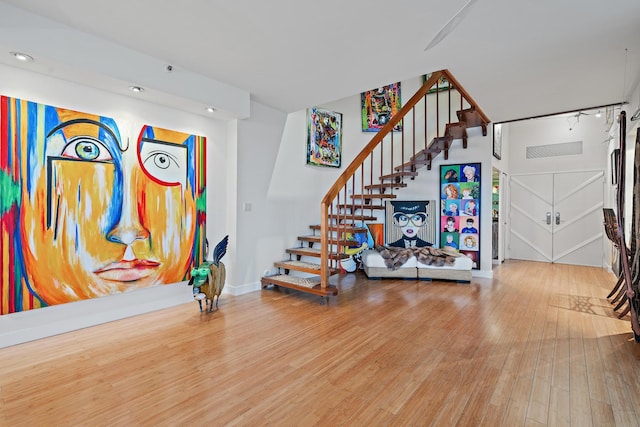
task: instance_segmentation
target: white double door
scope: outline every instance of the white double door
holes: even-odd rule
[[[509,257],[515,259],[603,267],[603,227],[604,175],[603,171],[576,172],[518,175],[511,175],[510,186],[510,234]]]

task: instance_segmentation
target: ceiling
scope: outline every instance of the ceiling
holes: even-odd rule
[[[378,0],[325,0],[321,3],[302,0],[241,0],[229,1],[207,0],[113,0],[97,2],[82,0],[4,0],[0,6],[25,13],[22,20],[0,19],[0,50],[37,49],[35,63],[21,65],[0,51],[0,63],[29,67],[37,71],[118,92],[128,84],[149,85],[148,99],[188,110],[204,102],[216,106],[216,89],[247,94],[258,102],[288,113],[350,96],[372,88],[444,68],[449,69],[493,121],[497,122],[628,101],[640,81],[640,0],[595,1],[573,0],[472,0],[462,16],[440,42],[425,52],[426,45],[470,0],[401,0],[394,2]],[[159,73],[187,76],[183,80],[166,78],[156,85],[152,72],[141,73],[143,59]],[[74,42],[45,42],[60,32],[73,35]],[[186,82],[197,83],[200,90],[191,90]],[[174,66],[170,74],[164,66]],[[102,59],[96,62],[96,51]]]

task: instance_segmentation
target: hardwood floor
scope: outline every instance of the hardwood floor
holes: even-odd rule
[[[196,302],[0,350],[0,425],[15,426],[141,425],[338,426],[409,425],[512,426],[640,426],[640,345],[634,342],[628,318],[617,319],[606,297],[615,282],[614,276],[602,269],[515,261],[508,261],[494,270],[494,279],[473,279],[471,284],[391,280],[369,281],[360,273],[341,276],[336,283],[341,293],[322,306],[317,296],[269,289],[235,297],[223,294],[218,312],[200,314]]]

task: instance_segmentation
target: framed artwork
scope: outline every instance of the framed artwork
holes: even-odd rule
[[[423,200],[421,201],[387,201],[385,213],[385,244],[389,246],[405,248],[414,247],[435,246],[436,231],[437,202],[434,200]]]
[[[440,208],[439,247],[459,252],[472,259],[474,269],[479,269],[480,261],[480,227],[481,163],[464,163],[462,164],[440,165]]]
[[[342,129],[342,114],[332,111],[316,107],[307,109],[307,147],[306,162],[310,165],[333,167],[341,167]]]
[[[498,159],[501,159],[502,139],[502,124],[497,124],[493,123],[493,156]]]
[[[401,107],[401,84],[399,82],[363,92],[361,97],[362,130],[366,132],[378,132],[394,115],[398,113]],[[395,131],[402,131],[402,122],[399,122],[393,129]]]
[[[0,281],[0,314],[13,313],[188,280],[192,268],[198,266],[204,260],[206,207],[206,145],[205,137],[85,112],[76,111],[0,95],[0,176],[2,183],[0,218],[0,252],[11,256],[0,257],[3,275]]]
[[[431,88],[427,93],[428,94],[445,91],[449,89],[449,82],[447,78],[443,76],[438,81],[436,87]],[[432,73],[428,73],[428,74],[423,75],[423,84],[431,77]],[[450,89],[454,89],[453,85]]]

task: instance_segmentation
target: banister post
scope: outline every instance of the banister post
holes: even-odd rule
[[[320,273],[320,284],[322,289],[324,289],[328,286],[329,274],[329,258],[328,219],[328,206],[323,199],[321,206],[320,230],[321,236],[321,250]]]

